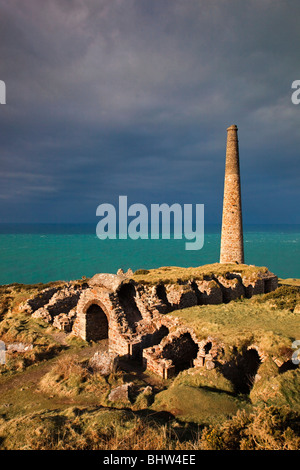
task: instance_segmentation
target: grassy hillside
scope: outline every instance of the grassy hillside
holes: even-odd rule
[[[181,323],[193,328],[199,338],[204,339],[210,336],[222,344],[223,354],[221,362],[214,370],[198,369],[191,369],[182,372],[175,378],[167,389],[156,396],[154,404],[155,409],[172,412],[182,420],[201,424],[214,425],[217,421],[224,422],[230,415],[249,410],[256,406],[284,406],[300,413],[300,370],[290,360],[293,351],[291,343],[300,337],[300,314],[294,312],[292,307],[300,301],[300,292],[292,287],[283,287],[272,293],[219,305],[198,306],[175,311],[169,314],[180,319]],[[247,365],[247,351],[252,345],[263,354],[263,362],[259,362],[253,376]]]
[[[300,369],[292,366],[289,360],[293,341],[300,338],[300,315],[296,307],[300,302],[299,289],[286,285],[272,293],[219,305],[197,306],[167,314],[177,316],[182,324],[192,327],[200,339],[212,336],[223,344],[223,361],[226,367],[205,368],[193,368],[180,372],[174,379],[164,380],[143,369],[139,363],[122,363],[108,375],[104,376],[90,366],[90,359],[97,350],[104,351],[107,343],[87,343],[69,336],[19,310],[19,305],[31,295],[46,286],[11,285],[0,287],[0,337],[6,344],[20,342],[33,345],[32,349],[21,353],[8,352],[6,364],[0,366],[0,449],[247,449],[300,449]],[[248,377],[242,359],[247,346],[254,344],[265,353],[265,360],[259,366],[255,379]],[[131,382],[130,394],[116,402],[110,401],[110,393],[115,387]],[[243,380],[247,381],[248,388],[237,387]]]
[[[300,300],[300,291],[282,287],[275,292],[247,299],[236,300],[227,304],[196,306],[172,312],[170,315],[180,318],[183,323],[192,327],[199,338],[203,339],[208,335],[215,336],[220,340],[224,342],[226,347],[235,347],[239,349],[254,342],[258,346],[268,354],[278,354],[282,347],[291,347],[292,342],[300,337],[300,313],[294,313],[293,309]]]

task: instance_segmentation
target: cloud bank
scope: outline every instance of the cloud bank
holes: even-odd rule
[[[0,201],[0,221],[5,222],[95,222],[96,207],[103,202],[116,203],[119,195],[127,195],[130,203],[205,203],[205,221],[219,223],[221,218],[226,136],[226,127],[237,123],[239,131],[244,217],[245,223],[299,223],[299,131],[300,107],[291,103],[291,82],[300,78],[298,64],[300,33],[298,25],[300,6],[291,0],[238,1],[170,0],[44,0],[42,4],[36,0],[0,2],[1,60],[0,79],[5,81],[7,89],[7,104],[0,107]]]

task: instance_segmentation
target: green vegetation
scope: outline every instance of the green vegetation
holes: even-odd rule
[[[198,267],[185,268],[172,266],[170,267],[163,267],[155,269],[145,270],[142,269],[135,272],[132,277],[137,283],[153,285],[161,282],[173,284],[179,281],[177,280],[186,281],[192,279],[197,280],[201,280],[215,276],[224,276],[229,272],[234,272],[251,279],[257,277],[257,275],[267,273],[268,269],[265,267],[259,267],[246,265],[228,264],[222,264],[217,263]]]
[[[0,436],[4,436],[2,444],[2,449],[31,450],[123,450],[132,449],[136,450],[145,449],[169,449],[190,448],[189,442],[181,444],[178,438],[179,433],[183,434],[182,430],[172,426],[168,427],[160,421],[158,417],[139,416],[132,411],[124,410],[105,409],[92,407],[69,407],[63,410],[46,411],[28,414],[6,421],[0,418]]]
[[[0,340],[10,343],[33,344],[32,349],[24,352],[7,352],[6,365],[0,365],[0,449],[119,449],[128,450],[149,449],[166,450],[179,449],[194,450],[211,449],[215,450],[230,449],[285,449],[292,450],[300,448],[300,369],[291,365],[292,342],[300,337],[300,314],[294,307],[299,304],[299,290],[290,285],[284,285],[272,293],[234,301],[227,304],[199,306],[176,311],[169,314],[178,317],[181,324],[192,327],[199,339],[215,338],[222,347],[220,362],[214,369],[193,368],[180,372],[174,379],[164,380],[134,364],[121,363],[117,369],[105,377],[90,366],[90,359],[101,346],[87,343],[58,331],[41,320],[36,320],[19,309],[19,305],[44,285],[26,286],[20,284],[0,287]],[[249,382],[249,390],[242,393],[237,390],[235,373],[241,379],[240,359],[251,344],[264,353],[264,361],[259,363],[256,377],[242,377]],[[174,282],[181,268],[162,268],[158,270],[134,274],[151,280],[164,275]],[[127,399],[114,402],[109,400],[110,391],[129,382],[133,384]],[[229,373],[225,374],[221,364],[229,365]]]
[[[201,448],[207,450],[299,450],[300,446],[300,427],[299,414],[287,407],[255,407],[251,412],[243,410],[238,412],[232,419],[218,425],[205,428],[201,436]]]
[[[129,410],[98,409],[94,407],[76,407],[72,406],[61,410],[49,410],[37,413],[30,413],[12,419],[8,421],[0,417],[0,436],[2,436],[2,449],[25,450],[138,450],[204,450],[299,450],[300,443],[299,432],[299,415],[286,407],[253,408],[251,412],[244,410],[240,411],[230,419],[224,422],[200,428],[188,428],[175,420],[166,425],[161,416],[150,414],[139,415]]]
[[[210,389],[209,387],[194,387],[182,384],[177,384],[171,386],[166,390],[159,393],[156,397],[152,408],[158,411],[167,411],[183,422],[195,423],[203,425],[224,419],[231,415],[235,414],[243,403],[237,398],[221,390]]]
[[[178,317],[182,323],[187,324],[194,329],[199,338],[204,339],[209,335],[215,337],[224,342],[225,351],[229,351],[233,347],[238,351],[254,343],[260,348],[268,354],[278,354],[280,348],[290,348],[293,341],[300,338],[300,315],[290,311],[290,306],[294,301],[294,289],[291,287],[285,289],[285,298],[280,294],[280,309],[274,307],[277,290],[272,293],[254,297],[250,299],[245,299],[233,301],[227,304],[215,305],[197,306],[175,311],[169,314]]]
[[[300,377],[299,370],[289,370],[282,374],[277,374],[267,378],[265,377],[256,383],[250,393],[250,398],[253,404],[260,404],[273,405],[278,407],[283,406],[287,406],[300,413],[299,388],[300,390]]]
[[[293,311],[297,304],[300,304],[300,290],[298,287],[289,285],[281,285],[277,290],[264,295],[259,297],[257,300],[258,303],[262,303],[267,302],[273,307],[279,309],[287,309]]]
[[[288,285],[298,287],[300,287],[300,279],[295,278],[291,278],[283,279],[280,278],[278,279],[279,285]]]
[[[13,354],[6,353],[7,359],[6,364],[0,368],[0,374],[10,373],[14,370],[21,370],[30,365],[52,357],[65,347],[55,339],[56,332],[52,327],[41,321],[33,319],[32,317],[21,312],[15,313],[9,311],[0,324],[0,337],[6,344],[17,343],[23,343],[26,345],[32,345],[32,349],[29,349],[21,354]]]
[[[84,359],[80,359],[78,355],[74,354],[66,354],[58,359],[49,372],[44,375],[41,380],[39,386],[40,391],[54,395],[72,397],[80,395],[99,397],[99,404],[103,403],[110,389],[110,388],[104,377],[97,373],[90,371],[88,367],[88,361]]]

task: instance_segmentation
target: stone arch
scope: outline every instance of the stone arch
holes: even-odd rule
[[[155,292],[159,300],[161,301],[162,305],[162,312],[160,313],[166,313],[172,310],[172,308],[168,300],[166,290],[164,284],[160,283],[155,286]]]
[[[209,354],[210,350],[211,352],[212,346],[212,341],[207,341],[203,348],[205,353],[205,355]]]
[[[209,336],[205,339],[199,342],[199,350],[198,354],[197,359],[195,362],[195,366],[199,367],[205,366],[208,368],[212,368],[216,367],[214,362],[218,355],[221,350],[221,348],[218,344],[216,340]]]
[[[175,368],[175,373],[189,368],[193,366],[193,361],[197,356],[199,349],[199,347],[192,337],[191,333],[188,331],[183,331],[180,335],[170,338],[168,342],[163,346],[162,351],[162,356],[166,359],[171,360]]]
[[[142,320],[142,316],[140,311],[136,303],[136,291],[135,286],[131,283],[123,283],[119,288],[117,292],[119,302],[122,308],[125,313],[128,324],[132,331],[135,332],[137,323]]]
[[[128,327],[125,315],[118,301],[117,294],[105,288],[99,287],[93,287],[84,291],[80,297],[77,307],[77,315],[72,329],[72,333],[86,341],[94,340],[99,341],[103,338],[108,338],[107,346],[109,350],[121,355],[127,355],[129,339],[124,333],[128,331]],[[88,310],[92,305],[96,306]]]
[[[252,345],[233,356],[231,360],[220,367],[220,370],[224,377],[231,381],[234,387],[236,393],[249,394],[254,384],[257,377],[257,373],[260,366],[265,359],[264,355],[259,350],[257,346]]]
[[[142,349],[143,349],[156,345],[158,345],[162,340],[164,338],[169,334],[169,330],[165,325],[161,325],[160,328],[155,329],[155,331],[151,333],[146,334],[142,339]]]
[[[261,355],[256,347],[250,347],[244,352],[243,359],[243,370],[245,383],[242,392],[244,391],[248,394],[252,388],[254,384],[256,375],[260,366],[263,361]]]
[[[85,341],[99,341],[104,339],[108,339],[109,335],[109,317],[105,308],[103,304],[99,300],[95,298],[88,301],[82,309],[82,313],[85,319]]]
[[[256,350],[260,363],[263,363],[265,361],[266,357],[266,356],[263,351],[261,351],[257,345],[253,344],[252,343],[249,347],[248,345],[247,351],[252,350]]]

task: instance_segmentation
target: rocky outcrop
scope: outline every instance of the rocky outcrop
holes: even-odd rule
[[[89,361],[89,367],[103,376],[107,376],[115,370],[118,362],[118,356],[109,352],[110,351],[97,351],[94,355]]]
[[[21,353],[25,352],[30,351],[33,349],[33,345],[31,344],[27,344],[20,342],[18,343],[13,343],[9,344],[6,346],[6,350],[9,352],[16,352]]]
[[[113,389],[110,393],[108,397],[109,402],[124,402],[126,403],[130,401],[129,393],[133,384],[131,381],[130,383],[126,383],[119,386]]]

